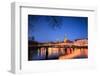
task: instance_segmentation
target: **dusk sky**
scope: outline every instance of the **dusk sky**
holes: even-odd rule
[[[66,36],[68,40],[72,40],[79,39],[88,38],[88,18],[86,17],[77,17],[71,16],[73,17],[69,16],[51,16],[35,15],[28,15],[28,38],[34,37],[34,40],[39,42],[43,42],[56,41],[63,41],[65,36]]]

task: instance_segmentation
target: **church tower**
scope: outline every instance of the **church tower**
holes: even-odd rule
[[[67,38],[65,33],[64,40],[64,42],[67,42]]]

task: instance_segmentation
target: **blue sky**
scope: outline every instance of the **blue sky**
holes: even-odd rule
[[[28,37],[34,37],[34,40],[39,42],[43,42],[56,41],[63,41],[65,36],[68,38],[66,39],[72,40],[84,38],[88,38],[88,18],[86,17],[75,17],[71,16],[73,17],[69,16],[51,16],[35,15],[28,15]],[[55,22],[53,21],[55,20]],[[54,17],[54,20],[53,19]]]

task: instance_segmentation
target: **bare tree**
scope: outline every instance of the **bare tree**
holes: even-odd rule
[[[35,24],[39,21],[40,17],[45,17],[44,20],[48,22],[48,25],[50,25],[52,29],[57,29],[61,28],[62,24],[62,17],[60,16],[30,16],[28,24],[30,26],[28,27],[34,30],[34,28]]]
[[[62,17],[58,16],[48,16],[47,18],[46,16],[46,21],[48,21],[48,22],[51,27],[51,28],[56,29],[57,29],[61,28],[62,24]]]

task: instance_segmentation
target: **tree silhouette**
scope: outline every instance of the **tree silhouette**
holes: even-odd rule
[[[59,16],[45,16],[33,15],[29,15],[28,18],[28,31],[29,35],[28,33],[29,37],[29,41],[30,40],[34,41],[35,39],[34,35],[32,35],[33,33],[31,32],[37,31],[37,29],[35,29],[35,26],[37,26],[39,22],[39,19],[40,21],[42,17],[43,20],[41,21],[47,22],[45,23],[49,23],[48,24],[52,30],[56,30],[61,28],[62,24],[62,21],[63,17]],[[31,34],[31,37],[30,35]]]
[[[46,21],[48,21],[48,23],[51,27],[53,29],[57,29],[61,28],[62,21],[62,17],[58,16],[48,16],[47,18],[46,16]]]
[[[40,18],[41,17],[45,17],[44,20],[45,21],[48,23],[48,26],[49,24],[52,29],[57,29],[61,28],[62,24],[62,17],[60,16],[44,16],[32,15],[34,16],[30,15],[29,16],[29,20],[28,18],[29,23],[28,21],[29,29],[32,29],[34,31],[35,30],[34,27],[36,24],[36,22],[37,24]]]

